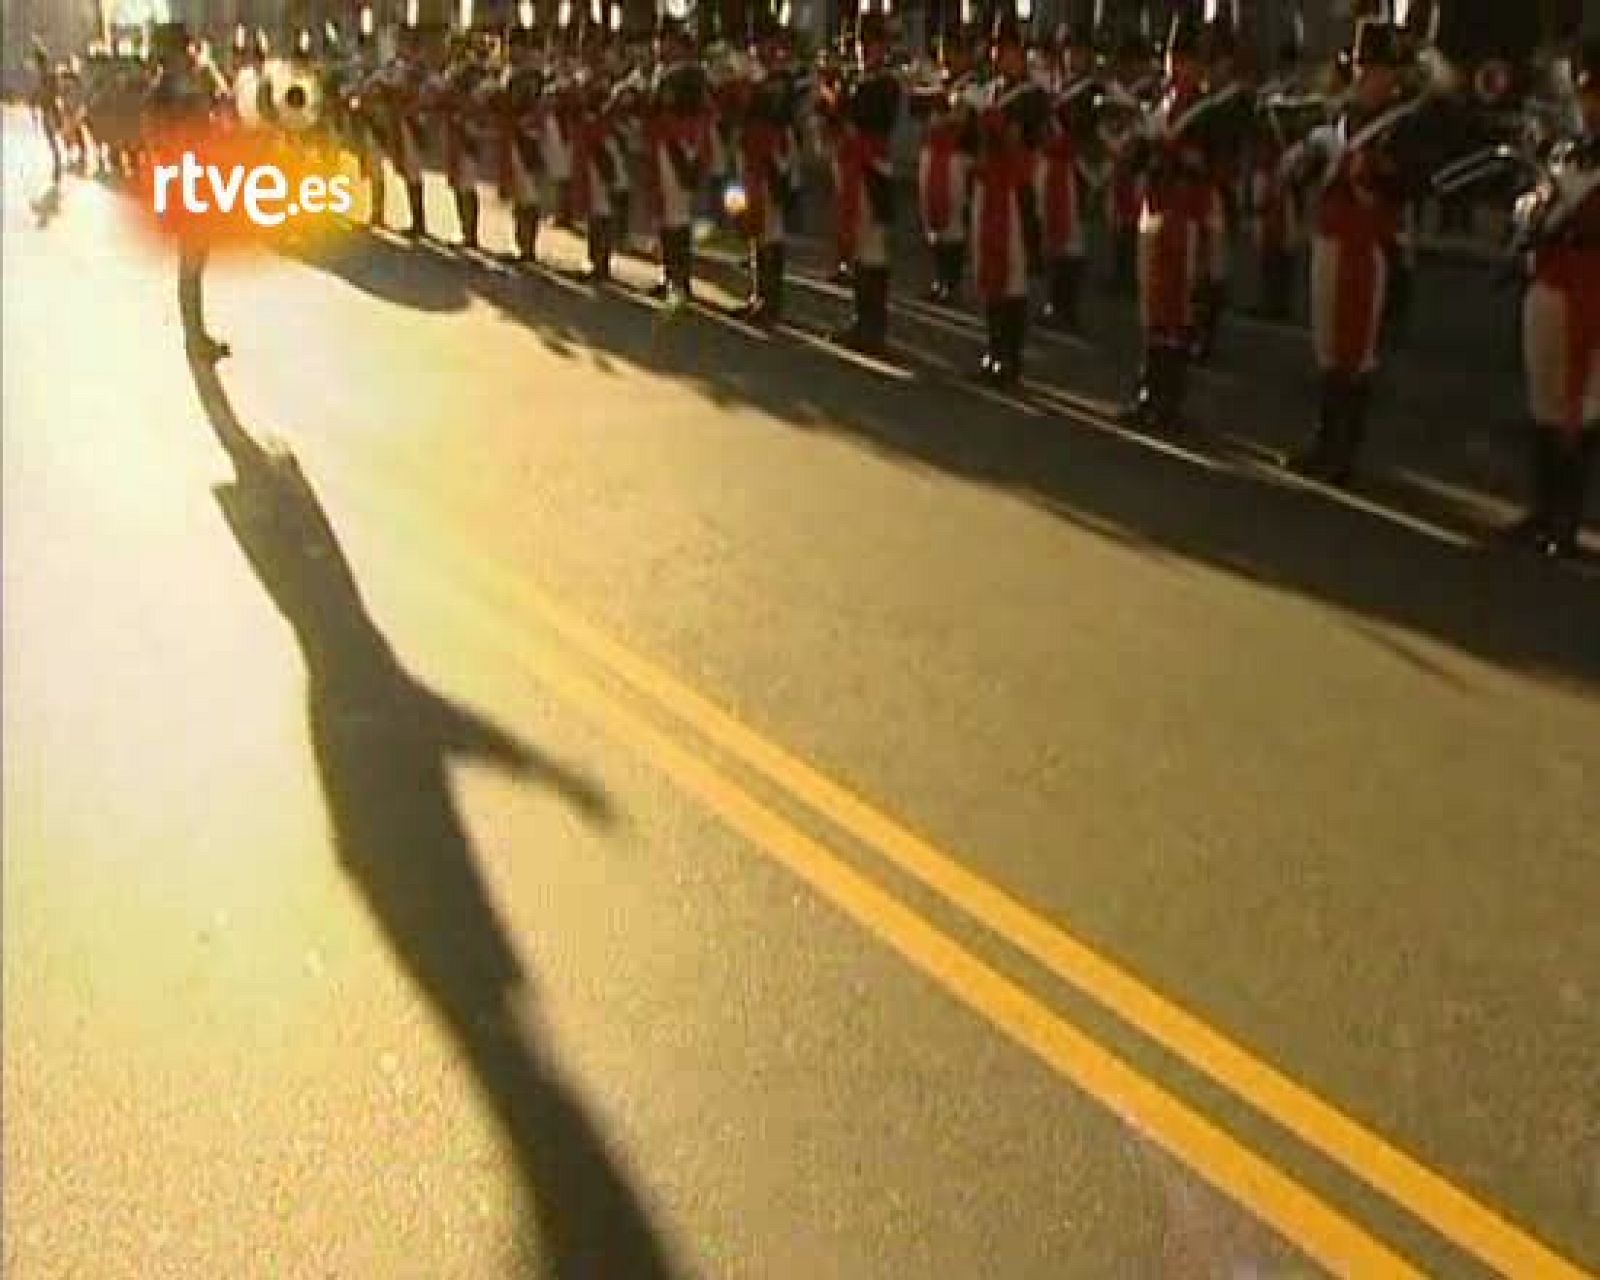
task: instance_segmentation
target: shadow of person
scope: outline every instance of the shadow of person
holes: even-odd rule
[[[404,308],[433,313],[447,313],[466,309],[470,295],[452,261],[430,243],[402,244],[392,233],[350,229],[330,238],[302,245],[286,241],[279,246],[281,254],[311,268],[331,274],[370,296]]]
[[[217,491],[224,518],[261,584],[294,632],[306,666],[310,736],[338,859],[399,963],[450,1033],[499,1123],[530,1196],[545,1274],[557,1280],[663,1279],[674,1273],[642,1205],[577,1093],[541,1051],[530,1010],[530,983],[483,881],[447,775],[452,758],[478,759],[553,788],[594,822],[610,821],[610,807],[598,787],[486,720],[426,688],[408,674],[369,613],[326,514],[291,454],[258,444],[238,423],[213,367],[194,361],[191,368],[201,399],[237,474]]]
[[[45,230],[60,213],[62,208],[62,194],[60,179],[54,181],[38,196],[31,201],[29,207],[36,220],[36,229]]]

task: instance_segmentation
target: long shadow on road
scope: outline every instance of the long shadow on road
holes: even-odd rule
[[[262,585],[293,630],[306,665],[310,734],[338,857],[401,967],[421,991],[462,1052],[511,1147],[532,1202],[546,1274],[554,1280],[664,1280],[674,1272],[641,1202],[574,1089],[542,1053],[528,1013],[530,984],[477,867],[468,831],[452,793],[447,767],[457,757],[478,758],[554,789],[595,822],[610,816],[604,794],[589,782],[486,720],[423,686],[408,674],[370,614],[317,496],[291,457],[262,448],[237,420],[213,368],[190,365],[207,416],[235,466],[235,479],[218,491],[224,517]]]
[[[1095,535],[1148,554],[1179,556],[1349,613],[1355,631],[1376,637],[1370,623],[1389,624],[1505,667],[1591,690],[1600,685],[1600,598],[1592,568],[1569,572],[1488,549],[1438,540],[1290,483],[1231,465],[1199,466],[1074,422],[1073,414],[966,394],[953,378],[926,366],[899,380],[876,376],[815,347],[779,338],[762,340],[701,314],[672,321],[614,293],[589,293],[442,255],[411,253],[376,239],[351,244],[324,269],[381,276],[448,276],[564,354],[580,353],[614,371],[640,366],[690,385],[713,405],[744,404],[789,425],[844,435],[875,452],[1006,492]],[[796,292],[797,321],[818,320],[817,304]],[[1241,430],[1264,411],[1246,397],[1239,405]],[[1410,643],[1396,637],[1385,645],[1410,656]]]

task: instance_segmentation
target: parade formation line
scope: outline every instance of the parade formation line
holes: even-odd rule
[[[619,641],[538,587],[460,544],[451,534],[364,490],[361,505],[409,544],[450,560],[448,578],[466,606],[493,624],[516,656],[531,617],[651,707],[856,841],[952,907],[1397,1206],[1445,1242],[1502,1275],[1547,1280],[1591,1280],[1586,1272],[1492,1208],[1249,1051],[842,784],[748,725],[659,664]],[[1200,1115],[989,966],[668,734],[584,675],[541,662],[533,675],[592,713],[742,835],[964,1003],[1121,1117],[1137,1124],[1172,1154],[1339,1276],[1399,1277],[1423,1274],[1275,1166]]]

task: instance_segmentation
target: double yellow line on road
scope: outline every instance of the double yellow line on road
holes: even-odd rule
[[[423,558],[449,553],[453,592],[515,656],[526,653],[526,622],[534,618],[638,697],[861,843],[964,914],[1415,1217],[1459,1250],[1512,1280],[1593,1280],[1584,1271],[1490,1208],[1246,1050],[819,770],[750,728],[708,698],[540,590],[460,546],[438,527],[421,528],[415,516],[383,502],[382,522],[405,533]],[[1419,1276],[1423,1273],[1380,1240],[1076,1028],[1042,1002],[971,953],[632,705],[571,664],[542,660],[531,674],[635,749],[736,831],[960,1001],[1153,1140],[1336,1275],[1362,1278]]]

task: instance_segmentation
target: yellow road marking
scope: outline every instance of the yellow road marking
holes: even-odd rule
[[[760,775],[828,819],[967,915],[1418,1218],[1452,1243],[1503,1275],[1551,1280],[1593,1280],[1589,1275],[1492,1209],[1163,996],[1108,959],[793,754],[755,732],[707,698],[581,618],[537,588],[481,561],[472,561],[472,571],[499,579],[498,589],[524,601],[568,641]]]
[[[529,672],[531,677],[595,719],[746,839],[958,1000],[1271,1227],[1332,1273],[1361,1280],[1421,1280],[1422,1272],[1231,1136],[1081,1032],[1027,991],[1004,977],[843,860],[599,685],[558,661],[544,660]],[[439,589],[458,592],[512,658],[522,659],[527,639],[500,614],[450,582]]]
[[[521,603],[572,645],[761,776],[829,820],[959,910],[1413,1215],[1448,1241],[1504,1276],[1548,1280],[1595,1280],[1590,1275],[1496,1211],[1151,988],[1119,966],[798,757],[764,737],[658,665],[603,632],[535,586],[482,557],[431,521],[425,530],[416,515],[364,488],[367,502],[379,506],[387,522],[436,555],[448,550],[463,578],[475,579],[493,596]]]

